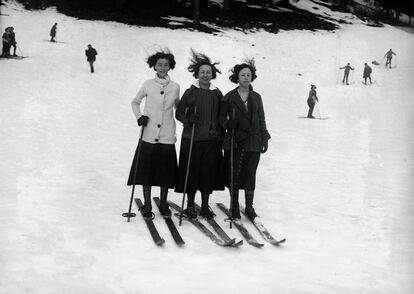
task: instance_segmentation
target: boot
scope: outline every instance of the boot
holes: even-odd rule
[[[142,208],[143,216],[148,218],[152,218],[153,217],[151,201],[151,186],[143,186],[144,203],[144,207]]]
[[[171,216],[171,211],[167,202],[168,188],[161,187],[160,190],[161,190],[160,195],[160,205],[159,209],[161,214],[165,217],[167,217]]]
[[[202,201],[201,210],[199,214],[199,215],[208,219],[212,219],[215,215],[213,211],[210,208],[208,204],[210,194],[202,194]]]
[[[240,211],[239,206],[239,200],[238,202],[239,195],[239,191],[236,187],[233,191],[232,196],[231,217],[234,219],[241,219]]]
[[[194,201],[195,197],[195,193],[188,193],[187,198],[187,210],[186,208],[183,212],[183,215],[188,218],[193,218],[193,219],[197,218],[197,214],[195,208]]]
[[[245,213],[248,218],[253,221],[257,216],[257,215],[253,207],[254,191],[255,190],[245,190],[245,203],[246,207],[245,209]]]

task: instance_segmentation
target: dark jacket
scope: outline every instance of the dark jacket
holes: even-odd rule
[[[53,25],[50,32],[50,36],[52,37],[56,36],[57,25]]]
[[[370,77],[370,75],[372,71],[371,67],[367,65],[366,65],[363,72],[363,76],[364,78],[366,77]]]
[[[317,95],[316,90],[312,89],[309,92],[308,99],[306,100],[313,102],[318,101],[318,99]]]
[[[98,55],[97,51],[92,47],[85,50],[85,54],[87,57],[87,61],[95,61],[96,59],[96,55]]]
[[[234,119],[238,121],[238,125],[235,131],[235,148],[243,146],[246,152],[261,152],[263,144],[263,141],[268,140],[271,138],[266,126],[263,103],[260,95],[251,88],[248,98],[248,111],[246,108],[236,88],[235,88],[224,96],[220,109],[220,123],[223,128],[227,128],[228,119],[232,119],[233,111],[234,108],[235,114]],[[231,132],[229,129],[226,133],[223,145],[224,149],[231,149]]]
[[[220,125],[219,120],[219,109],[223,96],[220,90],[216,88],[207,90],[192,85],[190,88],[185,91],[178,104],[175,116],[177,120],[183,123],[184,127],[182,134],[182,138],[190,138],[192,128],[187,121],[189,117],[194,114],[195,106],[197,106],[197,115],[199,120],[195,127],[194,140],[199,141],[218,141],[222,140],[224,131]]]

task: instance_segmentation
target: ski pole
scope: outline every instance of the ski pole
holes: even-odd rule
[[[182,221],[182,212],[184,209],[185,198],[187,191],[188,180],[189,174],[190,165],[192,150],[194,138],[195,127],[195,123],[193,122],[191,133],[190,142],[189,152],[188,157],[186,171],[184,186],[182,201],[181,206],[181,214],[179,219],[179,224],[181,227]],[[197,106],[195,106],[194,111],[194,115],[198,114],[197,113]]]
[[[18,49],[22,57],[24,57],[22,52],[20,46],[17,46]]]
[[[234,135],[235,131],[233,127],[231,134],[231,140],[230,159],[230,230],[232,227],[232,217],[233,207],[234,187],[234,140]],[[232,118],[234,121],[235,117],[235,108],[233,108],[232,114]]]
[[[340,68],[338,71],[337,77],[336,84],[339,84]]]
[[[318,112],[319,118],[321,121],[321,117],[318,105],[318,102],[315,102],[315,106],[316,106]]]
[[[127,213],[123,213],[121,216],[129,218],[127,219],[128,223],[130,221],[130,217],[135,217],[136,215],[135,213],[131,213],[132,204],[134,195],[135,185],[136,176],[138,167],[138,162],[140,157],[141,145],[142,140],[145,127],[144,124],[141,128],[141,132],[140,137],[138,144],[136,155],[135,170],[134,169],[133,185],[130,199],[129,208]]]

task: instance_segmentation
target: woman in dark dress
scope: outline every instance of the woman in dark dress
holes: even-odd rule
[[[266,153],[268,146],[268,142],[270,135],[267,130],[262,100],[260,95],[252,89],[251,83],[256,77],[256,69],[254,64],[254,60],[249,60],[245,63],[234,65],[230,79],[234,83],[238,83],[238,87],[226,94],[223,100],[220,111],[220,122],[223,128],[227,130],[224,141],[224,158],[226,185],[230,188],[230,153],[232,134],[232,130],[234,130],[233,186],[231,206],[232,218],[236,219],[240,219],[239,199],[239,189],[245,189],[245,203],[246,207],[245,212],[249,218],[254,219],[257,215],[253,207],[253,202],[256,179],[256,172],[261,153]]]
[[[135,171],[138,147],[135,154],[128,181],[128,185],[138,184],[143,186],[144,202],[143,212],[145,217],[152,217],[151,192],[151,186],[160,186],[160,210],[162,215],[167,216],[171,214],[167,201],[168,188],[175,188],[175,175],[177,167],[177,162],[175,145],[176,139],[176,126],[173,111],[179,100],[179,86],[176,82],[172,81],[168,75],[169,70],[175,68],[175,60],[173,55],[169,52],[160,51],[148,57],[147,61],[148,65],[156,71],[155,77],[144,82],[136,96],[131,103],[133,111],[139,126],[145,126],[143,135],[136,174]],[[141,113],[140,104],[145,97],[145,104],[144,113]]]
[[[224,185],[220,184],[220,178],[219,173],[222,157],[222,150],[223,130],[219,122],[219,107],[223,96],[220,90],[211,83],[219,71],[214,63],[206,55],[192,51],[192,58],[188,69],[196,79],[190,87],[183,95],[177,107],[176,116],[177,120],[183,123],[184,127],[182,135],[179,159],[178,177],[175,191],[183,194],[190,145],[192,126],[195,125],[194,138],[189,171],[189,175],[186,194],[188,194],[187,207],[184,211],[185,216],[191,218],[196,218],[197,214],[194,205],[195,193],[200,190],[202,202],[200,216],[208,218],[214,217],[214,214],[209,207],[209,197],[213,190],[224,190]]]

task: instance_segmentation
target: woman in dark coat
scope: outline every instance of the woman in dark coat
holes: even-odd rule
[[[178,177],[175,191],[183,193],[187,166],[192,128],[195,124],[194,138],[190,164],[188,181],[186,192],[188,195],[187,208],[184,212],[185,217],[196,218],[197,216],[194,206],[194,200],[197,190],[201,192],[202,203],[201,207],[200,216],[208,218],[212,218],[214,214],[208,206],[209,197],[213,190],[223,190],[224,186],[219,183],[219,173],[222,156],[222,150],[223,130],[219,123],[219,108],[223,95],[219,89],[212,85],[211,80],[214,79],[219,71],[216,67],[216,63],[212,63],[210,59],[204,54],[197,53],[192,50],[192,57],[190,65],[188,69],[197,80],[184,93],[177,107],[176,116],[177,120],[183,123],[184,127],[182,135],[179,159]]]
[[[254,219],[257,215],[253,207],[253,202],[256,179],[256,172],[261,153],[266,153],[268,146],[268,142],[270,135],[267,130],[263,105],[261,97],[258,93],[253,90],[251,83],[256,77],[256,69],[254,64],[254,60],[249,60],[245,63],[234,65],[230,79],[234,83],[238,83],[238,87],[226,94],[223,100],[220,111],[220,122],[223,128],[227,130],[224,141],[224,160],[226,180],[226,185],[230,188],[230,165],[232,130],[234,130],[233,186],[231,206],[232,218],[236,219],[240,219],[239,199],[239,189],[245,189],[245,203],[246,207],[245,212],[249,218]]]
[[[310,89],[307,101],[309,108],[307,117],[312,119],[316,117],[313,116],[313,111],[316,103],[319,101],[317,95],[316,91],[316,87],[315,85],[311,85],[311,89]]]
[[[131,104],[135,116],[139,126],[145,126],[142,141],[139,143],[141,146],[139,158],[136,151],[129,175],[128,185],[138,184],[143,186],[144,204],[143,212],[145,217],[152,217],[151,192],[151,186],[160,186],[160,211],[162,215],[167,216],[171,214],[167,201],[168,188],[174,188],[175,184],[175,175],[177,167],[177,162],[175,145],[176,139],[176,126],[173,114],[173,111],[179,100],[179,85],[170,79],[168,73],[170,69],[174,69],[175,63],[174,55],[169,52],[159,51],[147,58],[148,65],[156,71],[155,77],[144,82]],[[143,113],[141,111],[141,103],[145,98],[145,107]],[[138,156],[138,165],[135,164]]]

